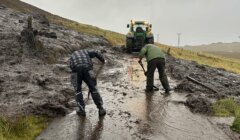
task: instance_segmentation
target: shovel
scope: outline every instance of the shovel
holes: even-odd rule
[[[139,63],[142,68],[144,72],[145,77],[146,75],[146,71],[144,67],[142,62],[139,62]],[[153,86],[154,91],[158,91],[160,89],[154,85]]]

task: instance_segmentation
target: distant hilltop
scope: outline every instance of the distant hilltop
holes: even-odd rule
[[[206,45],[189,46],[187,45],[183,47],[189,50],[196,51],[205,52],[221,56],[225,57],[230,58],[240,59],[240,42],[225,43],[219,42],[218,43],[214,43]]]

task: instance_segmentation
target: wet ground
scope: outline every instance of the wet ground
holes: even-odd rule
[[[225,118],[220,121],[220,120],[197,114],[193,114],[184,104],[187,94],[174,92],[169,96],[164,96],[164,92],[160,85],[157,74],[155,76],[155,85],[160,86],[160,91],[148,94],[144,93],[145,83],[145,78],[141,69],[137,62],[137,59],[132,56],[126,56],[125,54],[124,58],[119,57],[115,62],[116,66],[113,67],[106,65],[99,77],[98,86],[104,101],[104,105],[108,112],[106,116],[99,119],[97,110],[92,100],[88,101],[88,105],[86,107],[87,117],[84,118],[77,116],[75,111],[63,117],[55,119],[49,126],[37,139],[40,140],[70,139],[74,140],[83,139],[128,139],[141,139],[145,140],[150,139],[177,140],[175,139],[196,140],[221,140],[236,139],[231,137],[216,125],[222,123],[228,125],[232,123],[233,118]],[[176,87],[176,81],[170,80],[171,87]],[[115,57],[110,55],[110,58]]]

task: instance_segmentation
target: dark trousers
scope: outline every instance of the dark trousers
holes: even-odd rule
[[[75,68],[73,72],[74,72],[75,76],[75,84],[73,83],[74,86],[76,91],[76,101],[79,107],[84,109],[85,108],[85,104],[83,99],[82,88],[82,82],[84,81],[87,85],[88,87],[94,102],[96,104],[97,108],[102,108],[103,102],[101,97],[98,91],[96,86],[97,84],[96,78],[95,74],[91,68],[85,67],[78,67],[76,68]]]
[[[169,90],[170,90],[169,84],[166,73],[165,72],[165,59],[161,58],[156,58],[148,62],[147,71],[147,87],[146,85],[147,90],[153,90],[154,77],[154,73],[157,67],[159,74],[159,78],[161,83],[163,87],[166,91]]]

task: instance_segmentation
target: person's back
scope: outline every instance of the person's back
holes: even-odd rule
[[[145,45],[143,49],[141,51],[139,55],[140,57],[144,57],[145,54],[146,56],[146,58],[148,62],[156,58],[165,58],[164,54],[161,49],[161,48],[152,44],[148,44],[146,45]]]
[[[71,55],[70,60],[70,67],[72,70],[76,67],[79,67],[80,66],[92,68],[93,66],[93,64],[91,58],[97,57],[100,61],[104,63],[104,59],[100,52],[96,51],[83,50],[80,50],[76,51]]]
[[[74,67],[81,66],[91,66],[92,64],[91,60],[88,54],[88,51],[86,50],[78,50],[80,51],[76,51],[71,55],[70,60],[70,65],[71,69],[74,69]]]

